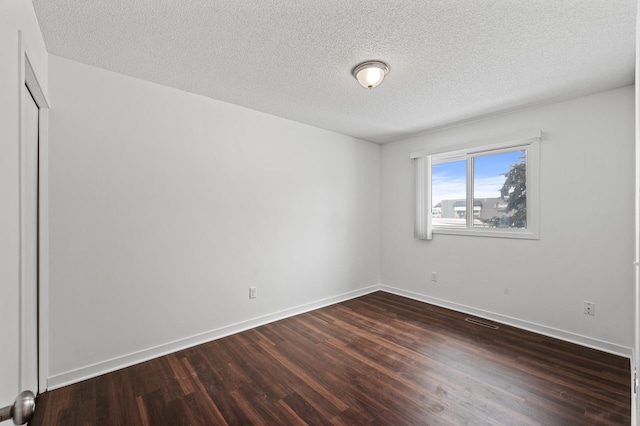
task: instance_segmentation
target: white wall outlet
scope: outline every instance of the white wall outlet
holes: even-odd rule
[[[249,290],[249,298],[251,299],[255,299],[257,296],[257,287],[250,287]]]
[[[593,316],[594,314],[595,316],[595,303],[586,301],[584,303],[584,314]]]
[[[433,282],[437,282],[438,278],[438,276],[437,272],[431,272],[431,281]]]

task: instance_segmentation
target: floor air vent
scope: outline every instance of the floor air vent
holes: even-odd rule
[[[470,323],[492,329],[496,330],[500,328],[499,327],[495,325],[483,322],[475,319],[469,318],[465,318],[465,321]]]

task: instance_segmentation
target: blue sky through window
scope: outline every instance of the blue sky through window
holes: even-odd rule
[[[524,152],[520,150],[510,151],[476,156],[474,163],[474,198],[495,198],[500,197],[500,192],[505,180],[504,174],[508,172],[511,166],[515,163],[524,162]],[[434,164],[432,168],[432,205],[435,206],[443,200],[466,200],[466,163],[465,159]]]

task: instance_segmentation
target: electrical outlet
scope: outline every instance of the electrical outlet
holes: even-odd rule
[[[593,316],[594,314],[595,316],[595,303],[586,301],[584,303],[584,314]]]
[[[257,296],[257,287],[250,287],[249,290],[249,298],[251,299],[255,299]]]
[[[431,281],[433,282],[437,282],[438,280],[438,276],[437,272],[431,272]]]

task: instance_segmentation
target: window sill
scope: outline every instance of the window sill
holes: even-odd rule
[[[524,239],[539,240],[539,234],[531,230],[522,230],[504,229],[506,230],[476,228],[472,229],[466,228],[452,228],[440,227],[436,228],[434,227],[432,232],[434,234],[457,235],[482,237],[499,238]]]

